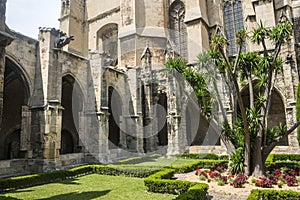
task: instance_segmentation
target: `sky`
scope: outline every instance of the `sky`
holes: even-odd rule
[[[7,0],[6,9],[6,23],[9,27],[11,29],[15,31],[23,34],[30,37],[37,39],[38,35],[38,27],[48,27],[59,28],[59,24],[58,20],[60,11],[60,0]]]

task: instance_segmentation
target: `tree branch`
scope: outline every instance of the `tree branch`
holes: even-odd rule
[[[264,156],[267,156],[275,147],[276,146],[285,138],[289,136],[288,135],[292,133],[300,124],[300,119],[298,122],[294,124],[291,128],[278,137],[269,145],[263,148],[263,152]]]

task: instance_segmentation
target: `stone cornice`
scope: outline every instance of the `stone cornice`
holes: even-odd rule
[[[112,9],[106,12],[100,14],[95,17],[92,18],[88,20],[88,23],[92,23],[98,20],[100,20],[115,13],[120,12],[120,6],[117,7]]]

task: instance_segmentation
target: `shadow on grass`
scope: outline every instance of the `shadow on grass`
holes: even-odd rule
[[[0,192],[0,195],[3,194],[4,194],[7,193],[5,194],[12,193],[22,193],[31,192],[35,190],[23,189],[19,189],[21,190],[14,190],[2,192]],[[0,196],[0,198],[1,199],[2,196]]]
[[[41,200],[91,200],[105,195],[107,194],[112,190],[105,190],[103,191],[95,191],[83,192],[81,193],[75,192],[64,194],[62,194],[54,196],[48,198],[38,199]]]
[[[56,183],[68,185],[81,185],[81,183],[75,182],[80,179],[68,179],[66,180],[60,181],[56,182]]]
[[[10,197],[0,196],[0,200],[20,200],[18,198]]]
[[[117,165],[132,164],[138,164],[146,162],[155,162],[158,160],[156,159],[162,156],[160,155],[155,155],[153,156],[141,157],[137,157],[124,160],[121,160],[115,163],[113,163],[113,165]]]

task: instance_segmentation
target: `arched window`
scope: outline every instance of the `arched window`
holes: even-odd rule
[[[175,51],[184,59],[187,59],[187,33],[186,24],[184,23],[185,13],[185,8],[184,3],[178,0],[175,0],[171,5],[169,9],[169,18],[170,38],[172,42],[173,42],[176,47]]]
[[[106,25],[99,30],[97,34],[98,42],[97,40],[98,46],[98,50],[99,50],[107,54],[114,62],[113,61],[113,65],[114,67],[117,63],[118,51],[118,25],[116,24],[110,24]]]
[[[241,0],[224,0],[224,21],[226,36],[229,44],[228,51],[229,56],[234,56],[237,52],[237,48],[235,40],[235,33],[240,30],[244,28],[243,19],[242,7],[242,3]],[[244,49],[246,47],[243,47],[243,51]]]

